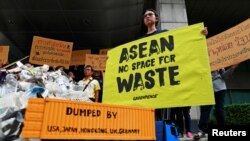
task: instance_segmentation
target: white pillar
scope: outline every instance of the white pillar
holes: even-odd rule
[[[187,16],[186,11],[185,0],[158,0],[156,6],[157,4],[157,10],[159,13],[160,20],[159,25],[161,29],[169,29],[167,30],[173,29],[178,27],[187,26],[188,24]]]
[[[188,22],[186,10],[185,0],[157,0],[156,7],[157,5],[156,10],[158,11],[160,19],[159,24],[160,25],[158,25],[160,29],[165,29],[169,30],[174,29],[179,27],[188,26]],[[197,128],[197,125],[199,118],[200,115],[199,106],[193,106],[191,109],[190,113],[191,117],[191,120],[196,121],[196,125],[191,125],[195,128]]]

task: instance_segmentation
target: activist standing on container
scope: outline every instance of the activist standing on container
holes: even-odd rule
[[[92,66],[88,65],[87,64],[84,68],[84,75],[85,75],[83,79],[78,82],[78,85],[83,86],[84,89],[83,90],[84,92],[87,88],[89,91],[88,96],[90,97],[88,98],[94,102],[98,102],[99,100],[99,94],[100,86],[98,81],[92,77],[94,70],[94,68]]]

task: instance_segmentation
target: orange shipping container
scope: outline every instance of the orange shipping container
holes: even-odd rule
[[[86,102],[51,99],[43,99],[31,98],[26,109],[24,125],[22,132],[22,137],[25,138],[57,139],[91,139],[114,140],[155,140],[155,128],[154,109],[149,109],[133,107],[111,105],[107,104],[94,103]]]

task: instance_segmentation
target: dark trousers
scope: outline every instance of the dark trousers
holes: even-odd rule
[[[155,109],[155,120],[168,120],[168,117],[167,108],[164,108],[160,109]]]
[[[215,99],[215,114],[218,126],[218,127],[223,128],[225,125],[225,117],[224,104],[224,100],[226,92],[226,90],[221,90],[223,91],[216,92],[214,93]],[[213,105],[206,105],[204,106],[200,106],[200,118],[198,126],[200,130],[206,133],[208,132],[208,124],[211,110]]]
[[[186,129],[185,131],[187,132],[191,132],[191,124],[190,111],[191,107],[189,106],[187,107],[183,107],[171,108],[170,117],[171,121],[173,121],[177,126],[179,130],[177,131],[180,133],[184,133],[184,123],[185,123],[185,129]],[[185,122],[183,120],[183,116],[185,120]]]

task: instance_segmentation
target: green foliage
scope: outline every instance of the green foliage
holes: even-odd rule
[[[226,123],[229,125],[250,125],[250,104],[239,104],[235,105],[231,105],[225,106],[226,119]]]
[[[226,122],[227,125],[250,125],[250,104],[238,104],[236,105],[229,105],[225,106]],[[210,118],[210,124],[216,124],[215,114],[215,110],[213,108],[212,113],[212,114]]]

